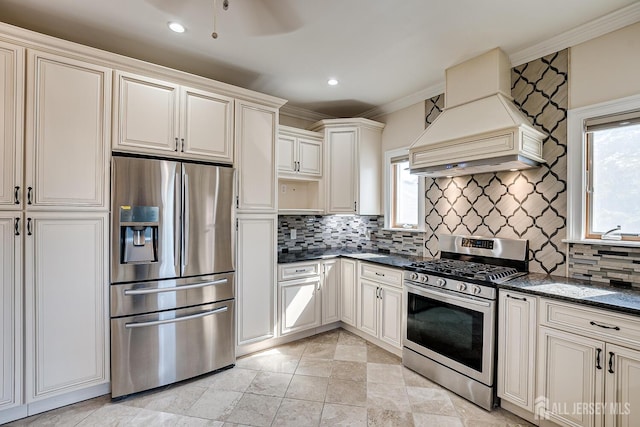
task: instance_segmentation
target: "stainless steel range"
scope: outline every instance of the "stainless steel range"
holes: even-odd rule
[[[438,235],[441,259],[414,263],[404,268],[404,315],[405,333],[403,339],[403,364],[413,370],[482,407],[489,410],[495,405],[495,380],[497,297],[496,285],[528,273],[528,240],[523,240],[467,236]]]

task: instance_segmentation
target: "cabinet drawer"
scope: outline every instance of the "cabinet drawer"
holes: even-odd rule
[[[591,337],[603,339],[609,342],[631,346],[635,348],[640,346],[640,319],[626,315],[574,304],[564,303],[551,300],[541,299],[540,310],[540,324],[555,328],[578,333]]]
[[[397,287],[402,287],[402,270],[386,268],[371,264],[360,262],[360,277],[366,278],[372,280],[382,283]]]
[[[318,276],[320,275],[320,261],[310,262],[286,264],[282,264],[278,265],[278,281],[289,280],[309,277]]]

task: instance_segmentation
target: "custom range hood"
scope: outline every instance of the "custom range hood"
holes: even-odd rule
[[[529,121],[512,101],[511,93],[511,67],[509,59],[501,49],[495,49],[446,70],[445,109],[425,130],[410,147],[410,173],[432,177],[455,176],[510,170],[519,170],[538,166],[545,161],[542,157],[542,143],[545,135],[532,127]]]

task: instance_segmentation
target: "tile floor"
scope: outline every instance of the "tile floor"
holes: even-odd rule
[[[12,426],[295,426],[429,426],[446,427],[531,426],[523,420],[501,409],[487,412],[403,367],[399,358],[342,329],[338,329],[238,359],[235,368],[113,402],[107,395],[13,422]]]

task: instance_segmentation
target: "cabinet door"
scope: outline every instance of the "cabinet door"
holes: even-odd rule
[[[0,41],[0,106],[0,152],[0,209],[21,209],[22,173],[23,122],[24,110],[23,98],[24,88],[24,49]]]
[[[358,303],[358,319],[357,328],[373,336],[378,336],[377,328],[378,308],[378,286],[376,283],[361,279],[359,282]]]
[[[349,325],[356,327],[356,320],[357,306],[356,302],[357,286],[357,261],[344,258],[340,262],[340,290],[341,300],[340,304],[341,308],[341,321]]]
[[[273,337],[275,332],[275,299],[276,255],[277,217],[273,215],[259,215],[238,215],[237,248],[237,269],[236,273],[237,287],[237,317],[238,345],[242,345],[260,341]]]
[[[326,144],[328,147],[327,166],[328,170],[327,206],[327,212],[332,214],[347,213],[353,214],[357,211],[356,200],[356,193],[358,172],[356,168],[356,155],[357,129],[353,128],[348,128],[343,130],[329,130]]]
[[[538,394],[545,399],[536,399],[536,414],[564,426],[573,426],[590,427],[602,425],[602,414],[596,414],[583,408],[594,407],[596,402],[602,402],[604,386],[603,381],[603,374],[605,366],[604,343],[596,340],[539,326],[539,357]]]
[[[533,413],[535,371],[536,315],[536,299],[530,295],[501,291],[499,296],[498,333],[498,379],[497,390],[498,396]]]
[[[381,285],[379,293],[379,304],[380,308],[379,317],[379,338],[397,348],[402,348],[402,292],[398,289],[394,289]]]
[[[0,260],[2,267],[0,271],[0,405],[0,411],[18,405],[22,403],[22,320],[22,279],[21,274],[22,268],[21,247],[22,237],[21,222],[15,223],[21,220],[21,213],[0,212]]]
[[[322,143],[319,141],[300,137],[297,141],[298,141],[297,157],[299,162],[299,166],[298,170],[300,174],[318,177],[322,176]]]
[[[280,134],[278,138],[278,172],[287,173],[296,173],[296,166],[295,162],[297,161],[296,144],[296,138],[288,135],[284,135]]]
[[[340,319],[339,295],[340,291],[340,260],[330,260],[322,262],[322,286],[321,290],[322,300],[322,325],[339,321]]]
[[[30,213],[27,218],[25,242],[25,289],[26,347],[25,383],[27,403],[92,386],[109,382],[108,289],[108,213],[59,213]]]
[[[297,332],[316,327],[321,326],[321,303],[320,292],[321,284],[319,278],[279,282],[280,296],[280,331],[281,335]]]
[[[91,64],[39,52],[31,51],[28,58],[26,149],[26,166],[27,206],[38,208],[64,207],[69,208],[108,208],[108,171],[111,110],[111,70]]]
[[[127,73],[116,72],[117,86],[117,119],[114,123],[114,150],[153,153],[166,155],[177,152],[179,148],[178,115],[179,98],[178,91],[179,85],[163,81]]]
[[[243,101],[236,101],[236,161],[238,172],[238,210],[246,212],[276,212],[276,176],[275,151],[276,127],[278,119],[278,110]]]
[[[209,92],[183,87],[181,91],[181,109],[180,126],[181,140],[180,149],[185,157],[231,163],[233,162],[233,99],[231,98]]]
[[[603,369],[607,370],[606,376],[605,403],[606,426],[627,427],[640,426],[640,389],[640,351],[630,349],[610,344],[606,344],[606,353],[603,357]]]

